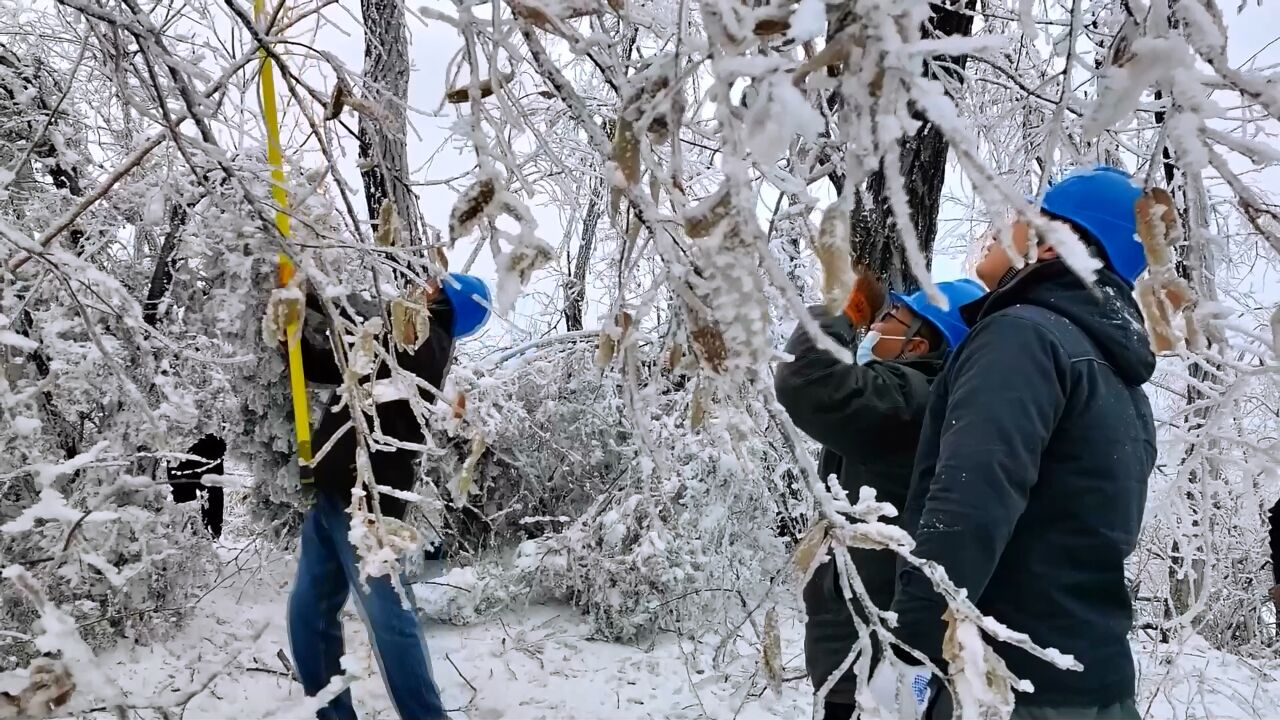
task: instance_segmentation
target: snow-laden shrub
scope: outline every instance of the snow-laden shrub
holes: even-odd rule
[[[1275,608],[1266,595],[1273,583],[1266,512],[1280,495],[1274,468],[1276,420],[1256,409],[1275,405],[1278,390],[1274,381],[1245,362],[1215,349],[1206,353],[1210,369],[1192,383],[1179,362],[1165,360],[1153,390],[1157,412],[1163,416],[1161,446],[1162,456],[1181,460],[1158,465],[1150,481],[1147,512],[1142,540],[1133,558],[1133,587],[1137,601],[1138,626],[1162,641],[1197,636],[1220,650],[1266,657],[1272,655],[1278,638]],[[1248,338],[1238,341],[1249,353]]]
[[[624,371],[596,367],[594,343],[569,340],[478,369],[479,379],[460,370],[454,384],[466,394],[466,421],[436,429],[442,445],[462,446],[463,453],[445,453],[427,468],[463,506],[445,512],[458,546],[468,551],[519,543],[511,579],[537,595],[549,594],[583,609],[601,636],[626,639],[659,627],[685,629],[737,615],[769,586],[786,557],[785,538],[793,533],[804,497],[788,483],[793,467],[767,414],[741,415],[702,390],[678,370],[658,369],[663,360],[638,349]]]
[[[495,563],[484,563],[479,565],[455,568],[441,576],[413,586],[419,611],[434,622],[445,622],[457,625],[466,625],[480,621],[496,610],[502,609],[514,602],[513,591],[519,593],[521,588],[512,585],[506,569]]]
[[[104,647],[122,633],[148,640],[182,624],[212,565],[213,549],[202,528],[195,532],[188,521],[195,508],[176,508],[167,502],[168,486],[157,481],[158,463],[154,451],[166,437],[162,428],[173,427],[175,441],[194,421],[183,409],[190,404],[167,363],[119,363],[137,353],[137,337],[104,314],[85,309],[86,325],[65,294],[39,291],[31,315],[37,329],[0,327],[9,341],[0,386],[0,555],[6,564],[27,566],[51,601],[67,609],[92,647]],[[37,651],[26,639],[37,611],[13,584],[0,584],[0,613],[6,633],[0,634],[0,665],[7,669],[25,664]],[[95,287],[99,297],[127,304],[118,285],[104,282]],[[144,392],[161,400],[144,413],[133,400]],[[153,371],[151,387],[142,386],[142,372]],[[11,294],[3,297],[5,311],[13,306]],[[101,346],[116,357],[104,357]]]
[[[287,362],[282,346],[264,337],[264,319],[277,279],[278,244],[261,228],[261,220],[243,211],[232,188],[221,188],[223,194],[200,197],[191,208],[189,226],[179,251],[170,303],[183,309],[177,322],[209,356],[228,358],[225,362],[197,365],[193,385],[202,389],[198,399],[204,412],[217,417],[231,452],[245,463],[252,483],[247,498],[251,524],[267,535],[286,538],[296,535],[301,510],[309,504],[308,492],[299,482],[294,425]],[[326,244],[320,235],[331,230],[333,208],[323,195],[313,194],[293,199],[294,237],[312,246]],[[266,166],[247,159],[236,164],[246,181],[265,191]],[[311,430],[316,429],[324,401],[331,391],[309,384]],[[328,345],[313,316],[306,329],[318,346]],[[348,280],[351,272],[329,271],[328,276],[334,284]],[[298,259],[304,266],[324,262],[320,253]],[[305,184],[305,177],[290,177],[291,182]]]

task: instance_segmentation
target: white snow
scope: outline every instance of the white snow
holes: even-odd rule
[[[24,351],[34,350],[39,347],[38,343],[24,336],[10,330],[4,329],[0,329],[0,345],[5,345],[17,348]]]
[[[741,642],[742,657],[720,673],[709,663],[716,637],[698,641],[661,632],[648,647],[598,641],[576,611],[559,605],[534,605],[465,627],[430,623],[426,630],[435,674],[452,717],[461,720],[704,718],[751,720],[811,717],[810,690],[803,671],[801,617],[794,607],[780,608],[785,681],[780,696],[764,689],[750,642]],[[227,663],[227,669],[192,698],[183,719],[292,717],[304,696],[299,685],[287,674],[276,654],[288,653],[284,609],[293,573],[293,558],[273,554],[246,564],[253,548],[223,547],[228,574],[239,565],[247,568],[201,601],[190,624],[169,640],[149,647],[125,643],[102,656],[102,667],[134,704],[192,689],[206,678],[205,669]],[[1248,661],[1214,651],[1195,638],[1176,652],[1140,637],[1133,646],[1139,659],[1142,691],[1139,706],[1148,720],[1265,717],[1280,704],[1280,662]],[[372,658],[362,625],[349,605],[343,616],[349,652],[364,676],[352,686],[359,714],[368,720],[396,718]],[[438,580],[475,592],[486,589],[471,570],[455,570]],[[417,585],[427,608],[441,586]],[[94,699],[78,696],[76,707],[94,707]],[[107,719],[108,713],[89,713],[85,717]]]
[[[51,487],[44,487],[41,492],[39,501],[27,507],[15,518],[0,527],[0,532],[15,533],[28,531],[35,527],[37,520],[51,520],[61,522],[69,526],[77,522],[93,524],[115,519],[119,516],[112,511],[94,511],[86,513],[69,506],[64,495]]]
[[[794,9],[790,18],[790,37],[796,41],[801,43],[818,38],[824,35],[826,26],[826,10],[824,0],[801,0]]]
[[[746,112],[745,119],[748,129],[746,136],[747,145],[755,161],[762,165],[772,164],[784,153],[796,135],[812,141],[820,133],[824,125],[822,117],[807,101],[803,93],[792,84],[788,75],[777,73],[758,83],[761,87],[758,95]]]
[[[10,426],[16,435],[23,437],[29,437],[39,430],[43,424],[40,420],[33,418],[22,416],[12,417]]]

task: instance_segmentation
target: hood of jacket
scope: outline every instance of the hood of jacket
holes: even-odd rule
[[[961,308],[961,315],[971,328],[984,318],[1013,305],[1026,304],[1039,306],[1063,317],[1078,327],[1091,339],[1106,362],[1131,386],[1141,386],[1152,377],[1156,363],[1140,309],[1131,291],[1117,275],[1105,268],[1099,271],[1094,286],[1088,286],[1060,259],[1028,266],[1004,286]]]

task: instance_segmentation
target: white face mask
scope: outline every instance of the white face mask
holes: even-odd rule
[[[874,360],[878,359],[874,354],[874,347],[881,339],[900,340],[906,340],[907,338],[899,336],[884,336],[879,332],[875,330],[869,330],[863,337],[857,348],[855,356],[855,362],[860,365],[865,365]]]

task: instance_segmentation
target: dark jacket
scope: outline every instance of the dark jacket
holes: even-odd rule
[[[916,555],[940,563],[955,583],[966,590],[981,611],[1040,644],[1074,655],[1084,672],[1062,671],[1010,645],[995,645],[1012,673],[1035,684],[1035,694],[1018,696],[1017,703],[1031,706],[1102,707],[1134,697],[1134,667],[1127,635],[1132,623],[1132,606],[1125,579],[1125,560],[1135,548],[1143,514],[1148,479],[1156,457],[1154,422],[1148,400],[1141,387],[1154,372],[1155,360],[1132,292],[1110,271],[1101,271],[1096,289],[1088,289],[1060,260],[1031,266],[1006,286],[961,309],[973,329],[936,382],[921,437],[904,523],[916,540]],[[940,662],[945,604],[922,574],[913,567],[902,570],[893,609],[898,615],[900,640]]]
[[[437,388],[442,387],[453,349],[451,305],[444,293],[439,293],[430,306],[430,334],[413,353],[396,348],[395,357],[400,367]],[[317,464],[314,473],[317,490],[338,495],[345,504],[356,481],[355,457],[356,441],[354,428],[347,428]],[[418,475],[416,463],[419,453],[411,449],[395,448],[370,442],[370,463],[377,484],[403,491],[412,491]],[[399,399],[377,404],[376,413],[382,433],[401,442],[418,443],[424,442],[424,432],[407,399]],[[302,343],[304,372],[309,382],[338,386],[343,380],[330,345],[305,332]],[[333,408],[341,400],[334,392],[316,426],[312,446],[317,454],[351,419],[349,407]],[[382,493],[380,497],[381,512],[388,517],[404,518],[405,501]],[[373,376],[377,379],[390,378],[390,368],[385,361],[380,363]],[[308,296],[308,307],[313,310],[320,310],[315,296]],[[369,429],[374,430],[373,417],[365,414]],[[432,398],[420,389],[419,394],[430,403]],[[384,343],[391,343],[388,333],[383,336]],[[313,320],[317,313],[307,313]]]
[[[187,449],[186,454],[195,456],[200,459],[183,460],[169,467],[168,472],[173,500],[178,503],[190,502],[199,499],[198,491],[204,491],[206,496],[201,508],[202,523],[216,539],[221,537],[224,517],[224,488],[219,484],[206,485],[199,480],[207,475],[224,475],[225,440],[213,434],[206,434]]]
[[[778,365],[775,374],[776,395],[798,428],[823,445],[818,468],[824,480],[834,474],[855,503],[862,485],[875,489],[877,498],[901,509],[905,503],[911,468],[931,382],[941,367],[941,354],[919,360],[896,362],[873,362],[863,366],[842,362],[817,347],[804,328],[796,328],[786,348],[795,360]],[[853,622],[841,591],[832,559],[820,566],[803,591],[808,618],[805,641],[806,664],[815,689],[820,687],[848,655],[856,639]],[[895,556],[888,552],[853,549],[850,556],[874,603],[886,609],[894,596]],[[810,309],[824,331],[843,346],[852,348],[856,343],[855,329],[843,315],[831,316],[821,308]],[[829,701],[853,703],[856,686],[848,673],[828,692]]]
[[[203,486],[192,480],[197,480],[205,475],[224,475],[224,458],[226,451],[226,442],[220,437],[211,433],[201,436],[185,453],[202,459],[191,459],[183,460],[169,467],[167,476],[172,480],[181,480],[196,486]]]
[[[1280,586],[1280,499],[1269,509],[1269,534],[1270,558],[1275,585]]]

